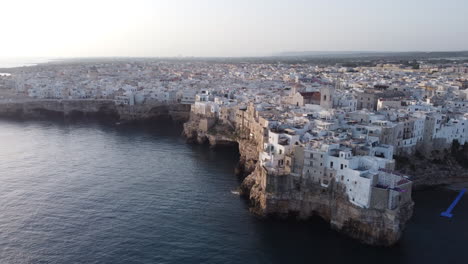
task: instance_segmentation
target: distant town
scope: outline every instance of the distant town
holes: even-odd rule
[[[124,61],[110,61],[53,63],[15,69],[9,74],[0,75],[0,103],[46,100],[101,100],[112,101],[116,107],[131,107],[158,105],[190,105],[190,117],[185,126],[185,134],[201,142],[207,140],[216,145],[210,136],[224,136],[221,140],[253,145],[256,164],[246,171],[252,176],[247,193],[256,208],[256,212],[275,213],[298,211],[308,216],[317,213],[330,220],[337,229],[345,229],[349,219],[327,213],[314,204],[306,208],[290,204],[292,200],[313,203],[307,196],[312,187],[323,191],[333,188],[333,193],[343,195],[351,206],[357,210],[381,212],[383,231],[365,231],[361,234],[348,232],[352,236],[372,244],[391,244],[398,240],[403,224],[411,216],[413,175],[397,172],[395,157],[433,156],[436,152],[468,144],[468,63],[450,62],[437,63],[426,61],[409,60],[405,63],[389,63],[384,61],[368,66],[337,64],[327,65],[304,63],[274,63],[158,60]],[[382,238],[387,229],[392,229],[395,234]],[[374,221],[354,217],[354,221]]]

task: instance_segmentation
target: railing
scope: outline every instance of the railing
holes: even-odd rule
[[[283,168],[273,167],[264,166],[265,169],[270,173],[277,175],[286,175],[290,174],[291,170],[287,168]]]
[[[390,170],[382,168],[379,168],[379,172],[380,171],[388,173],[397,175],[402,177],[406,177],[410,178],[408,176],[395,171]]]

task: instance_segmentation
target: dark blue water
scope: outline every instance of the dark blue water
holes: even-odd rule
[[[127,127],[80,123],[68,124],[45,122],[22,122],[0,121],[0,263],[311,263],[315,262],[334,263],[427,263],[466,262],[466,245],[468,241],[468,198],[464,197],[455,209],[453,220],[437,216],[456,196],[455,192],[432,191],[415,194],[416,207],[415,214],[400,243],[392,248],[375,248],[363,245],[329,229],[327,224],[319,220],[301,223],[258,219],[249,214],[246,202],[231,192],[238,187],[239,181],[233,173],[239,155],[232,149],[210,149],[204,146],[187,145],[180,136],[180,129],[169,124],[153,127]]]

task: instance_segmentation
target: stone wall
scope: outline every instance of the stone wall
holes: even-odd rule
[[[372,187],[371,205],[369,205],[373,208],[375,208],[383,210],[387,208],[388,208],[389,192],[387,189],[378,188],[376,187]]]

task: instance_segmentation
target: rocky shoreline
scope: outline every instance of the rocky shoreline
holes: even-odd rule
[[[413,181],[413,189],[420,190],[437,186],[464,183],[468,183],[468,169],[461,164],[446,150],[441,153],[433,155],[429,157],[418,155],[417,156],[405,157],[397,161],[397,169],[404,174],[414,175],[412,179]],[[468,156],[468,152],[463,154]]]
[[[350,203],[343,191],[344,186],[333,181],[328,188],[324,189],[303,178],[285,174],[276,175],[270,174],[258,163],[259,153],[262,148],[261,143],[241,135],[236,129],[226,124],[216,123],[208,130],[199,129],[201,120],[197,116],[190,112],[190,106],[177,104],[171,105],[152,105],[127,107],[117,106],[110,100],[44,100],[40,101],[9,103],[0,103],[0,117],[10,117],[28,119],[35,119],[53,116],[64,118],[83,117],[93,117],[108,118],[120,122],[166,119],[184,123],[183,134],[189,143],[208,144],[213,147],[220,146],[238,146],[240,157],[236,172],[242,179],[240,194],[249,200],[250,211],[257,216],[266,217],[294,218],[304,220],[314,216],[318,216],[330,223],[331,228],[367,244],[379,246],[391,246],[399,241],[407,221],[411,218],[414,204],[413,202],[395,210],[364,209]],[[442,179],[435,174],[429,177],[419,176],[415,181],[416,187],[444,183],[454,183],[448,178]],[[460,182],[467,179],[462,175]]]
[[[332,228],[364,243],[372,245],[387,246],[395,244],[401,237],[405,224],[412,216],[414,202],[394,211],[390,210],[364,209],[350,203],[343,190],[344,186],[333,181],[328,189],[324,189],[309,181],[289,175],[276,175],[268,174],[264,168],[257,166],[255,170],[243,181],[242,186],[243,193],[248,197],[251,204],[251,212],[264,217],[273,216],[283,218],[292,217],[303,220],[317,215],[329,223]]]
[[[235,145],[239,147],[240,159],[236,171],[243,179],[240,188],[240,194],[249,200],[251,212],[260,217],[268,217],[293,218],[303,220],[316,216],[320,217],[330,223],[331,228],[369,245],[382,246],[391,246],[398,242],[403,232],[406,223],[412,216],[414,205],[413,201],[396,210],[362,209],[350,203],[343,193],[341,184],[332,181],[329,188],[323,189],[300,177],[295,177],[291,175],[271,175],[257,163],[261,147],[258,142],[241,137],[236,130],[221,124],[214,124],[210,130],[204,131],[198,128],[200,120],[193,114],[189,121],[184,124],[184,134],[188,142],[203,144],[208,144],[213,147],[227,145]],[[468,182],[468,175],[464,174],[456,176],[457,172],[464,171],[460,168],[452,166],[453,173],[446,175],[438,174],[433,164],[426,166],[421,165],[428,160],[422,159],[418,164],[419,169],[422,173],[415,177],[415,189],[419,189],[456,182]],[[424,173],[423,168],[427,168],[431,171],[430,175]]]
[[[120,105],[116,105],[113,100],[28,100],[24,101],[0,102],[0,117],[22,119],[45,119],[49,118],[72,119],[92,118],[115,122],[128,122],[149,120],[168,119],[178,122],[185,122],[189,119],[190,105],[174,104],[149,104],[132,106]]]

